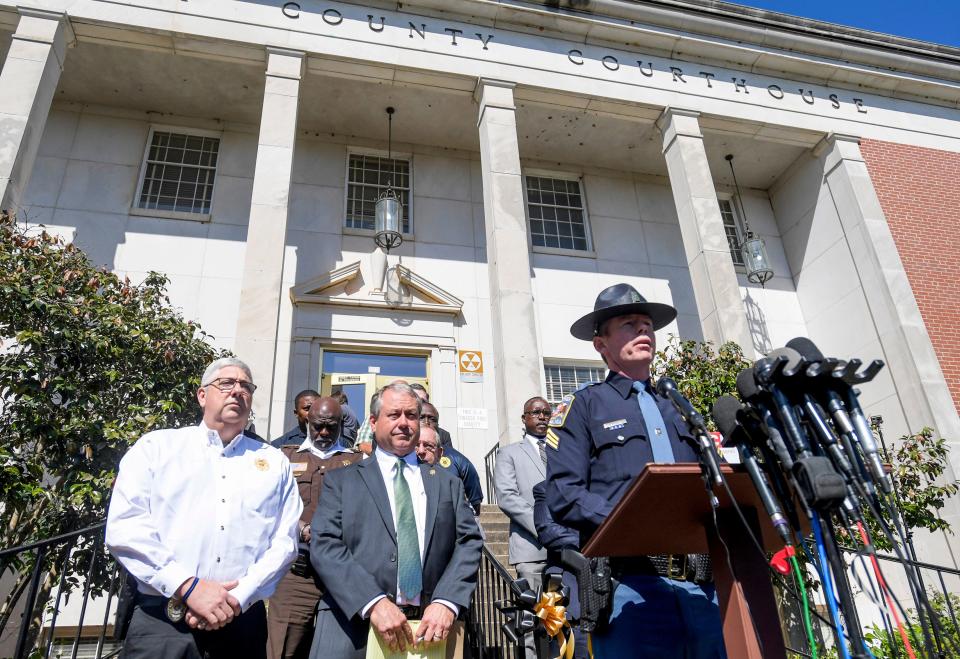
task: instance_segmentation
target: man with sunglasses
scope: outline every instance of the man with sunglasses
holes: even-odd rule
[[[521,440],[501,448],[497,455],[494,478],[497,503],[510,520],[509,539],[509,563],[514,565],[519,578],[527,579],[532,589],[536,592],[542,581],[542,574],[546,565],[547,551],[539,541],[534,519],[534,499],[533,488],[546,478],[546,465],[545,438],[552,411],[548,402],[541,397],[533,397],[525,402],[521,419],[525,430]],[[535,659],[536,655],[532,634],[527,634],[525,640],[526,656],[530,659]]]
[[[153,431],[138,439],[121,461],[107,517],[106,546],[137,582],[137,594],[122,656],[131,659],[147,658],[180,659],[199,657],[266,657],[267,633],[264,600],[271,595],[297,555],[298,525],[302,504],[288,459],[277,449],[244,433],[256,388],[249,367],[237,358],[222,358],[211,363],[204,372],[196,395],[203,414],[198,426]]]

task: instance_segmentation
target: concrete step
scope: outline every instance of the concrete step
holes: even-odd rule
[[[509,532],[510,528],[509,521],[503,520],[499,520],[495,521],[481,521],[482,528],[487,532]]]
[[[493,542],[487,541],[485,544],[488,550],[492,554],[495,556],[508,556],[508,544],[506,541],[498,542]]]
[[[485,513],[481,513],[479,520],[481,524],[489,523],[493,523],[505,521],[509,521],[509,519],[504,513],[500,512],[495,513],[491,512],[487,512]]]
[[[482,503],[481,506],[481,515],[484,513],[493,513],[502,514],[502,512],[496,504],[492,504]]]
[[[507,544],[509,539],[509,533],[506,531],[488,531],[485,527],[484,531],[486,535],[485,541],[488,546],[492,544]]]

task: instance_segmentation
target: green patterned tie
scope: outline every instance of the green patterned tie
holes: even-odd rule
[[[420,596],[422,588],[422,570],[418,535],[411,493],[404,474],[405,460],[398,457],[394,482],[394,491],[396,504],[398,556],[398,590],[408,601]]]

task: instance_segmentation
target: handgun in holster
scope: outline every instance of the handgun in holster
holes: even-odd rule
[[[564,548],[561,552],[561,565],[576,577],[581,610],[580,621],[581,630],[588,633],[604,631],[609,623],[613,600],[613,594],[618,584],[612,577],[610,561],[607,557],[588,558],[576,550]]]

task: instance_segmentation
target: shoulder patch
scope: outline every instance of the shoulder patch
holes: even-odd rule
[[[574,402],[575,398],[574,394],[567,394],[559,403],[549,421],[549,426],[554,427],[563,427],[567,415]]]
[[[442,456],[439,461],[440,466],[444,468],[448,468],[452,465],[452,460],[448,457],[446,456]]]

